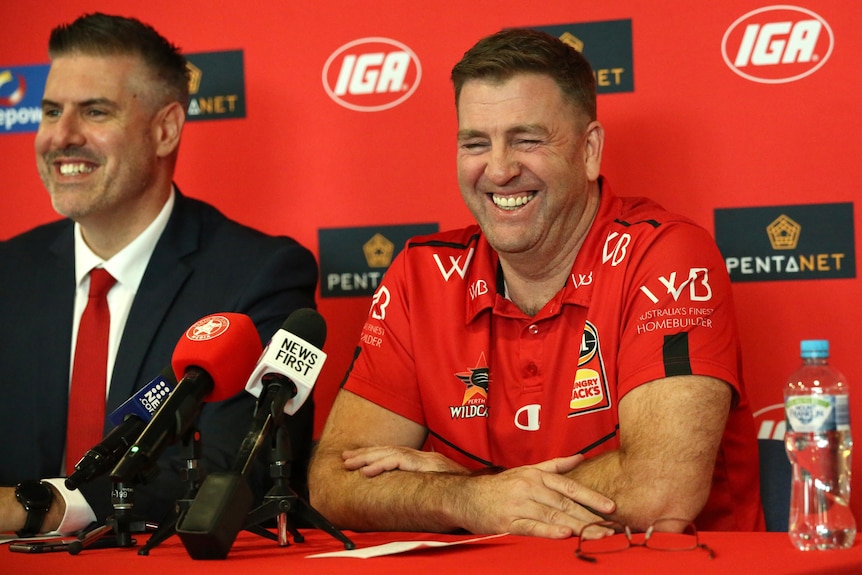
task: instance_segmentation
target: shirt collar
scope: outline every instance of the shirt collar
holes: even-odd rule
[[[602,222],[613,219],[613,213],[619,210],[619,203],[604,178],[600,179],[601,197],[597,214],[575,259],[569,279],[553,299],[553,305],[542,313],[542,317],[559,313],[563,306],[568,304],[588,307],[591,299],[593,274],[597,271],[595,267],[601,262],[600,255],[605,233]],[[484,310],[492,308],[499,314],[515,317],[523,314],[510,300],[506,299],[504,278],[498,256],[489,245],[485,236],[481,233],[476,244],[476,251],[474,263],[468,271],[467,285],[472,286],[468,294],[466,322],[471,322]],[[477,295],[476,287],[480,285],[494,286],[495,289],[486,289]],[[487,278],[494,278],[493,285]]]
[[[102,260],[88,247],[82,236],[80,225],[75,222],[74,231],[76,285],[80,286],[84,279],[94,267],[103,267],[116,279],[119,284],[129,286],[135,291],[141,280],[148,264],[151,255],[160,237],[166,226],[175,202],[175,191],[173,187],[168,199],[158,215],[143,232],[130,243],[107,261]]]

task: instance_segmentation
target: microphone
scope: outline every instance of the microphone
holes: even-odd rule
[[[187,433],[195,423],[204,402],[222,401],[240,392],[247,375],[253,368],[261,352],[260,338],[252,320],[246,315],[238,313],[220,313],[204,317],[188,328],[180,338],[172,357],[172,368],[179,382],[173,391],[133,444],[112,470],[111,477],[114,481],[129,482],[154,465],[162,451]]]
[[[191,557],[195,559],[225,559],[238,533],[246,522],[253,503],[253,496],[248,481],[249,472],[264,440],[281,422],[285,414],[293,415],[308,398],[327,356],[321,349],[326,337],[326,323],[318,312],[307,307],[293,312],[269,341],[246,385],[246,390],[258,398],[252,425],[241,446],[230,472],[208,474],[176,530]]]
[[[68,489],[73,490],[110,470],[126,452],[143,430],[154,414],[177,385],[177,381],[171,368],[167,367],[161,373],[140,389],[109,415],[110,422],[115,426],[101,442],[86,452],[82,458],[75,465],[75,470],[65,481],[65,485]]]
[[[245,387],[246,391],[259,398],[263,390],[270,384],[276,381],[285,386],[291,381],[295,384],[294,394],[286,400],[283,409],[285,414],[294,415],[307,399],[319,375],[327,356],[321,349],[326,338],[326,324],[322,316],[315,309],[303,308],[295,311],[287,318],[280,329],[272,336]]]

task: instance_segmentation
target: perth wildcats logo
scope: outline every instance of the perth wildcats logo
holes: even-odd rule
[[[186,333],[186,337],[193,341],[211,340],[225,333],[228,329],[230,322],[227,317],[220,315],[211,315],[199,320],[189,328]]]
[[[451,419],[471,419],[477,417],[487,417],[487,399],[490,377],[490,373],[484,353],[482,353],[475,367],[463,372],[455,373],[455,377],[463,383],[465,387],[460,405],[449,406]]]
[[[416,91],[421,79],[421,65],[415,53],[403,43],[391,39],[379,37],[370,37],[352,41],[338,48],[326,61],[322,75],[323,85],[328,95],[338,104],[354,111],[375,112],[392,108],[406,101]]]
[[[809,76],[822,67],[831,55],[834,45],[834,38],[832,30],[828,23],[816,13],[803,8],[785,5],[777,5],[762,8],[749,12],[735,21],[725,33],[722,42],[722,55],[725,62],[734,73],[754,82],[774,84],[791,82]]]

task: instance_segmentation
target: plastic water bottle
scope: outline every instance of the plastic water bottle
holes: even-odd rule
[[[829,342],[825,340],[803,340],[800,345],[802,365],[790,375],[784,394],[786,418],[785,446],[792,468],[791,494],[788,531],[792,543],[801,550],[822,550],[848,548],[853,545],[856,533],[855,519],[849,507],[852,441],[849,422],[848,387],[843,375],[829,364]]]

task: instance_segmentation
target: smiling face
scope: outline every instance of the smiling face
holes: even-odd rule
[[[139,217],[140,206],[149,202],[148,198],[165,177],[159,172],[166,167],[160,160],[174,151],[164,146],[160,120],[165,111],[159,109],[151,75],[143,62],[133,55],[98,56],[71,54],[54,58],[48,75],[42,106],[42,120],[34,142],[38,171],[57,212],[86,225],[108,220],[116,222]],[[163,204],[165,196],[156,202]]]
[[[459,184],[464,199],[492,246],[501,256],[523,254],[543,259],[567,250],[574,251],[581,238],[575,230],[584,230],[582,219],[593,217],[584,213],[589,189],[597,189],[603,134],[601,125],[592,121],[565,97],[552,78],[542,74],[519,73],[504,81],[490,79],[470,80],[463,85],[458,102],[458,149],[457,160]]]

